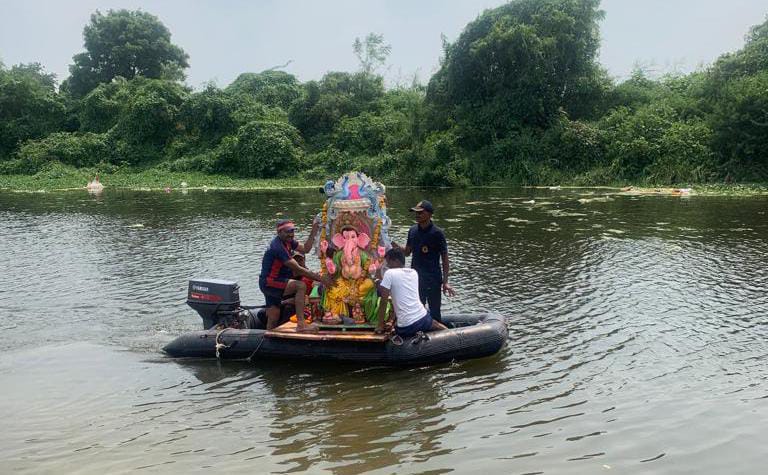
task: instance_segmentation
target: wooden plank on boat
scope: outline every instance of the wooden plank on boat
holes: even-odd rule
[[[317,333],[302,333],[296,332],[296,323],[290,321],[272,330],[265,331],[265,337],[277,338],[296,339],[312,341],[351,341],[365,343],[383,343],[387,341],[389,335],[383,334],[377,334],[373,332],[373,326],[369,325],[343,326],[345,325],[320,325],[321,330]]]

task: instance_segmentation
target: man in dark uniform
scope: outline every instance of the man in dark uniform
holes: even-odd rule
[[[265,297],[267,309],[267,330],[277,327],[280,320],[280,306],[283,299],[293,295],[297,315],[304,315],[306,284],[299,279],[292,279],[294,275],[307,277],[313,280],[322,282],[327,288],[331,283],[330,278],[310,271],[297,263],[293,256],[294,251],[305,253],[310,250],[314,241],[319,225],[314,223],[310,235],[305,243],[301,245],[294,239],[295,227],[291,220],[282,219],[277,222],[277,235],[271,242],[263,257],[262,264],[262,269],[259,280],[259,286]],[[302,318],[297,318],[297,332],[312,332],[317,330],[316,325],[307,325]]]
[[[443,230],[435,225],[432,221],[432,217],[434,210],[433,205],[428,200],[423,200],[410,210],[416,214],[416,223],[410,228],[406,245],[403,251],[406,256],[412,254],[411,267],[417,271],[419,279],[419,294],[421,302],[428,305],[431,317],[441,323],[441,291],[448,296],[454,296],[455,292],[448,282],[449,266],[446,238]]]

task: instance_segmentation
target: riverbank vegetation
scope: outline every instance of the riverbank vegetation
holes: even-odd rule
[[[439,70],[423,85],[416,82],[387,88],[379,71],[391,50],[379,34],[355,40],[352,50],[361,63],[358,72],[328,72],[321,80],[304,82],[281,70],[243,73],[229,85],[193,90],[182,82],[189,58],[160,20],[147,12],[120,10],[94,14],[84,30],[85,51],[74,55],[69,77],[60,83],[39,64],[0,65],[0,176],[0,185],[28,189],[50,188],[53,183],[83,186],[86,176],[98,173],[109,176],[111,186],[167,186],[184,181],[190,186],[247,182],[253,184],[314,184],[354,168],[389,184],[432,186],[515,184],[530,185],[686,184],[768,182],[768,20],[750,29],[742,49],[722,55],[714,64],[693,73],[654,78],[639,69],[626,81],[616,83],[598,62],[600,0],[517,0],[480,14],[453,43],[445,42]]]

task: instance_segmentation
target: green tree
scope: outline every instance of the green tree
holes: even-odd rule
[[[618,108],[601,121],[600,126],[605,136],[607,160],[611,163],[615,177],[633,180],[642,179],[654,184],[676,184],[684,182],[706,182],[715,175],[714,156],[711,147],[713,137],[712,130],[703,119],[697,118],[686,120],[682,118],[680,113],[665,100],[660,100],[639,108],[635,113],[626,108]]]
[[[743,48],[733,53],[722,55],[709,70],[701,94],[705,104],[704,108],[709,114],[709,122],[714,132],[714,148],[722,169],[722,174],[734,179],[761,180],[768,178],[768,106],[768,20],[751,28]]]
[[[188,93],[186,89],[176,83],[163,80],[138,77],[127,82],[128,100],[123,106],[116,124],[108,133],[116,145],[115,158],[121,162],[134,165],[150,163],[161,158],[166,147],[173,138],[180,133],[179,111]]]
[[[305,93],[302,99],[294,103],[289,112],[290,121],[302,134],[305,139],[317,149],[323,148],[328,145],[332,133],[335,128],[344,117],[354,117],[364,112],[376,111],[379,106],[379,101],[384,95],[383,79],[379,76],[363,73],[329,72],[319,81],[311,81],[305,85]]]
[[[383,65],[391,52],[391,45],[383,43],[385,42],[382,34],[369,33],[363,41],[356,37],[353,46],[353,52],[360,62],[361,70],[366,74],[373,74],[377,69]]]
[[[757,74],[768,69],[768,19],[763,23],[752,27],[746,38],[745,47],[734,53],[724,54],[715,62],[710,71],[710,86],[709,93],[713,96],[717,96],[720,89],[729,81]]]
[[[62,128],[65,116],[65,107],[55,90],[55,80],[52,74],[45,73],[43,67],[36,63],[14,66],[8,70],[0,62],[0,160],[8,159],[23,141],[43,137]]]
[[[302,88],[296,77],[283,71],[268,70],[260,73],[242,73],[226,88],[226,92],[235,95],[249,95],[257,101],[270,106],[280,107],[286,111],[290,108],[291,104],[300,98],[302,93]]]
[[[576,118],[585,111],[591,110],[590,104],[584,104],[584,98],[596,99],[601,94],[593,89],[605,86],[604,73],[596,61],[599,44],[598,22],[603,14],[599,8],[599,0],[517,0],[492,10],[488,10],[467,26],[455,43],[446,45],[441,67],[431,80],[426,94],[431,108],[433,127],[444,128],[456,123],[462,130],[464,146],[478,148],[497,138],[501,138],[521,127],[548,128],[561,109]]]
[[[100,133],[106,132],[116,125],[131,96],[130,87],[126,79],[120,78],[108,83],[100,84],[79,101],[79,122],[81,131]]]
[[[70,67],[70,77],[64,81],[62,88],[77,97],[82,97],[95,88],[98,84],[108,82],[118,76],[130,79],[139,76],[177,80],[183,79],[183,70],[188,67],[188,55],[179,47],[171,43],[171,32],[153,15],[143,11],[109,10],[105,16],[98,11],[91,16],[90,23],[84,28],[83,37],[86,51],[73,56],[73,63]]]
[[[201,91],[187,96],[180,109],[179,120],[186,134],[205,144],[217,144],[224,136],[232,134],[238,129],[234,116],[237,106],[235,98],[212,85]]]
[[[733,178],[753,180],[768,180],[768,69],[758,74],[731,81],[720,91],[721,98],[716,103],[710,119],[714,133],[714,145],[726,172]]]
[[[297,130],[289,124],[282,122],[251,122],[240,127],[236,135],[225,138],[222,143],[219,151],[220,157],[219,168],[223,171],[241,176],[260,178],[270,178],[295,175],[302,156],[301,145],[301,138]]]

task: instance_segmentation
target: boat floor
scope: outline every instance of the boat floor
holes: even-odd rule
[[[300,333],[296,331],[297,323],[289,321],[278,327],[265,332],[265,337],[306,340],[313,341],[349,341],[371,343],[383,343],[387,341],[389,337],[387,334],[375,334],[373,325],[319,325],[320,329],[319,333]]]

